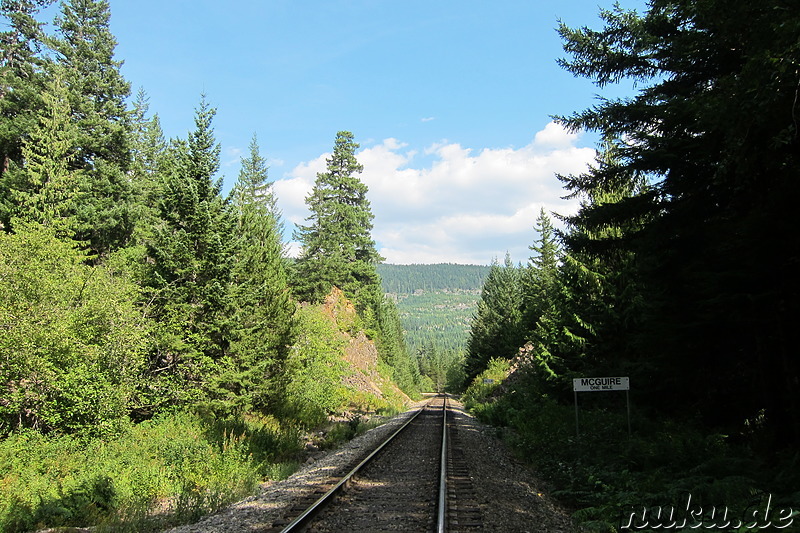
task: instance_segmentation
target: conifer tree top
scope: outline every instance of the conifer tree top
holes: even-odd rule
[[[379,282],[374,265],[383,259],[378,254],[371,233],[373,216],[367,196],[368,188],[357,176],[364,168],[356,159],[355,152],[359,145],[354,141],[352,132],[340,131],[336,137],[332,154],[327,160],[327,171],[318,173],[313,190],[306,199],[310,212],[308,225],[299,227],[295,236],[302,244],[303,250],[298,260],[298,294],[311,300],[317,300],[325,296],[333,285],[352,295],[369,286],[377,286]]]

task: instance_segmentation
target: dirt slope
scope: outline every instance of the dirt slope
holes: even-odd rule
[[[359,327],[360,322],[354,306],[338,288],[334,287],[324,302],[324,311],[332,319],[347,342],[344,352],[344,359],[351,367],[353,371],[351,375],[345,378],[345,384],[361,392],[372,394],[382,399],[389,397],[401,398],[404,403],[410,403],[411,399],[397,387],[390,379],[379,372],[379,357],[377,349],[374,344]]]

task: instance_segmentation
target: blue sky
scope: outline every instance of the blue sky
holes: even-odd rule
[[[241,159],[254,132],[257,136],[289,228],[306,216],[303,201],[339,130],[351,130],[362,147],[358,155],[375,217],[373,235],[388,263],[460,262],[485,264],[509,251],[515,261],[525,261],[534,238],[533,225],[540,207],[566,214],[576,209],[576,202],[559,200],[563,193],[554,173],[579,172],[594,156],[592,136],[569,135],[551,123],[550,115],[569,114],[591,105],[599,89],[559,68],[555,60],[564,55],[555,28],[559,18],[571,26],[601,27],[598,8],[611,6],[604,0],[457,0],[309,1],[269,0],[111,0],[111,28],[118,41],[117,53],[134,93],[142,86],[150,98],[151,111],[159,114],[167,137],[184,137],[193,126],[193,114],[202,92],[218,111],[214,128],[222,149],[222,170],[227,190],[235,181]],[[641,0],[622,2],[623,7],[641,7]],[[604,96],[623,94],[618,88]]]

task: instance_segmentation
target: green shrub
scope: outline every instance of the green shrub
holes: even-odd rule
[[[505,380],[509,373],[510,363],[508,360],[495,358],[490,360],[486,369],[477,376],[473,380],[467,388],[462,398],[466,406],[471,409],[486,401],[490,394]]]
[[[88,440],[69,436],[45,436],[30,430],[0,440],[0,530],[12,533],[46,527],[95,525],[106,531],[152,531],[195,519],[250,494],[263,479],[285,477],[296,468],[299,451],[297,428],[280,426],[275,419],[264,417],[218,420],[178,411],[134,426],[117,438]]]
[[[27,427],[48,431],[90,434],[108,436],[123,430],[131,398],[144,363],[144,355],[147,345],[147,328],[140,312],[135,305],[138,288],[130,281],[107,267],[86,265],[87,256],[70,243],[59,241],[48,228],[32,225],[18,228],[19,234],[0,233],[0,347],[0,435]]]
[[[346,402],[346,390],[341,381],[347,370],[347,366],[343,359],[344,337],[336,328],[332,321],[319,306],[306,306],[297,311],[297,339],[289,354],[286,366],[287,373],[282,416],[309,427],[321,424],[327,416],[341,407]]]
[[[800,478],[796,471],[786,467],[793,461],[790,457],[778,459],[771,465],[763,464],[746,448],[689,420],[650,419],[643,413],[634,413],[633,434],[628,436],[625,409],[581,408],[580,413],[580,437],[576,436],[574,405],[562,405],[554,400],[530,394],[524,387],[513,389],[496,398],[486,396],[487,388],[476,380],[471,387],[472,411],[483,420],[510,429],[502,432],[522,459],[533,465],[554,488],[552,494],[574,511],[574,517],[585,531],[616,531],[623,511],[648,506],[685,505],[687,493],[696,500],[742,512],[766,494],[774,495],[773,506],[793,507]]]

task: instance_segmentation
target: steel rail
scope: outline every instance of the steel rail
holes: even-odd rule
[[[280,533],[287,533],[295,531],[299,531],[303,527],[339,492],[349,483],[351,479],[400,433],[418,417],[420,413],[426,409],[433,401],[432,399],[427,405],[420,409],[412,416],[408,420],[355,467],[342,478],[338,483],[319,498],[299,516],[293,520],[282,529]]]
[[[444,533],[446,530],[446,520],[447,506],[446,502],[447,490],[447,428],[447,396],[445,395],[443,401],[443,419],[442,440],[440,460],[440,472],[437,519],[437,533]]]

